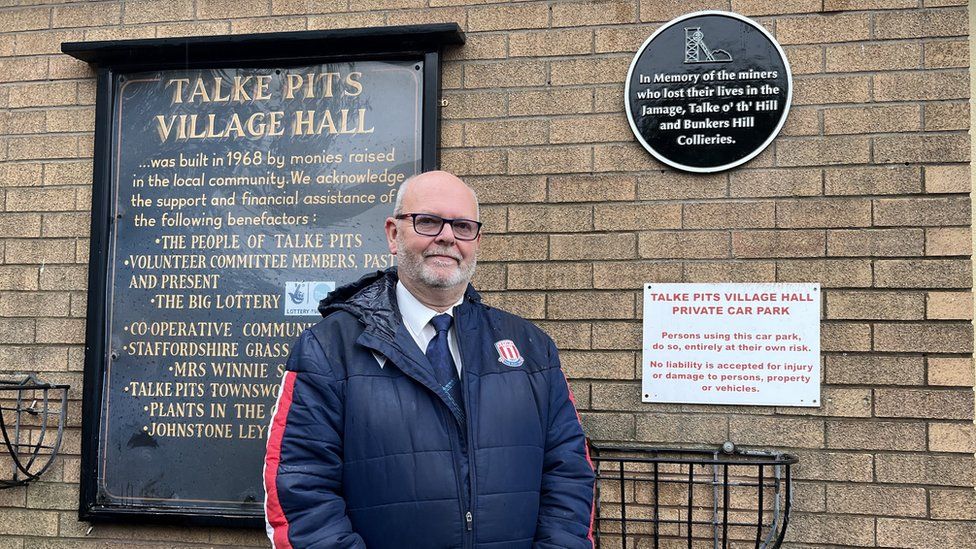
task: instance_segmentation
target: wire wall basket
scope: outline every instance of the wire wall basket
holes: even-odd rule
[[[67,415],[68,385],[54,385],[38,381],[31,373],[22,379],[13,381],[0,379],[0,435],[4,452],[0,452],[0,489],[24,485],[36,479],[52,465],[60,449]],[[2,470],[11,470],[8,475]]]
[[[720,449],[712,450],[620,447],[604,445],[590,445],[597,478],[596,491],[595,540],[597,549],[743,549],[747,548],[768,549],[779,548],[784,539],[791,509],[791,468],[799,459],[792,454],[737,449],[729,442]]]

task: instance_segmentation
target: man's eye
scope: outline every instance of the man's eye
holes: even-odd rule
[[[475,225],[468,221],[458,220],[453,223],[453,227],[455,230],[464,234],[469,234],[473,233],[475,229]]]
[[[425,216],[417,216],[415,221],[418,227],[427,228],[434,228],[440,225],[440,221],[436,218]]]

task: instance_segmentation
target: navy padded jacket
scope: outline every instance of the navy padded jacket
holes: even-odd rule
[[[265,466],[266,510],[269,536],[276,548],[401,548],[592,549],[593,470],[586,451],[584,436],[552,339],[528,321],[483,304],[471,286],[455,312],[455,328],[460,349],[466,414],[460,414],[436,383],[429,363],[401,322],[395,299],[396,270],[391,268],[332,292],[319,306],[325,319],[302,334],[289,357],[281,393],[272,421]],[[494,342],[511,339],[524,361],[515,367],[502,363]]]

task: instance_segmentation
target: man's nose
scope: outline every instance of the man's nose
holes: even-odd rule
[[[435,237],[435,241],[448,244],[453,244],[456,240],[453,230],[452,224],[445,222],[442,227],[440,233]]]

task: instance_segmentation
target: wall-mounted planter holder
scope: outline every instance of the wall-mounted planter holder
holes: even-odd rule
[[[67,411],[68,385],[57,385],[40,382],[33,373],[19,380],[0,380],[0,435],[5,453],[0,454],[0,463],[10,461],[12,466],[10,472],[0,472],[0,489],[25,485],[41,476],[55,461],[61,446]]]

